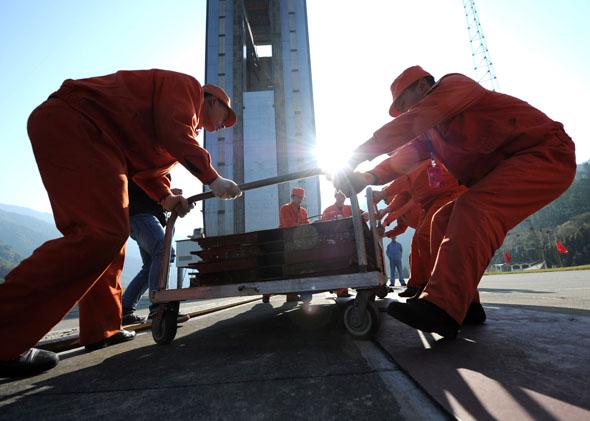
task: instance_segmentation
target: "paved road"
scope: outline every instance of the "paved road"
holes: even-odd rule
[[[154,345],[150,334],[143,334],[131,342],[88,354],[77,351],[62,354],[62,361],[56,370],[34,378],[10,383],[0,381],[0,419],[93,419],[100,418],[119,419],[131,416],[135,418],[202,419],[329,419],[361,418],[366,419],[444,419],[445,415],[398,367],[385,352],[371,342],[355,342],[347,335],[341,322],[341,311],[330,297],[314,296],[315,311],[308,313],[297,307],[284,304],[284,297],[274,297],[270,304],[252,303],[191,320],[182,327],[173,346]]]
[[[522,305],[540,307],[561,311],[590,310],[590,270],[581,270],[579,271],[569,271],[506,275],[493,275],[484,277],[479,286],[480,296],[483,303],[496,304]]]

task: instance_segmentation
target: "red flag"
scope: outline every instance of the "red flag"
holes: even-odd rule
[[[504,251],[504,257],[506,264],[509,264],[511,259],[511,257],[508,251]]]
[[[556,240],[555,242],[557,247],[558,252],[562,254],[567,254],[568,252],[568,250],[563,244]]]

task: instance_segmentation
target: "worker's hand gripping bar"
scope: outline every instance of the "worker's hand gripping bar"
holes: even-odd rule
[[[305,178],[323,174],[322,169],[316,168],[304,170],[296,172],[242,184],[238,186],[241,191],[245,191]],[[159,289],[162,290],[166,288],[169,271],[170,253],[174,226],[178,216],[177,212],[172,211],[166,225],[163,253],[163,261],[161,267],[159,282]],[[193,205],[197,202],[215,197],[211,191],[194,195],[188,198],[189,205]]]

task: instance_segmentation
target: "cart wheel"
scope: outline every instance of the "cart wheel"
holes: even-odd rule
[[[354,302],[347,306],[344,313],[344,324],[348,332],[356,339],[369,339],[377,332],[381,324],[381,315],[374,303],[369,302],[365,311],[360,314],[359,313],[358,305]]]
[[[152,334],[154,341],[158,344],[169,344],[174,340],[177,330],[177,320],[179,309],[179,302],[169,302],[171,303],[159,304],[152,322]]]
[[[376,288],[376,295],[381,299],[385,299],[389,292],[389,287],[388,289],[387,285],[381,285]]]

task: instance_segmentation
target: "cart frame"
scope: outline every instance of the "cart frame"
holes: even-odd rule
[[[343,288],[351,288],[357,290],[357,295],[346,308],[344,314],[344,325],[352,336],[365,339],[371,336],[378,330],[380,323],[380,315],[373,302],[377,291],[386,289],[387,278],[385,274],[382,246],[382,239],[377,230],[376,208],[372,199],[372,190],[369,186],[366,190],[369,220],[378,271],[367,271],[367,253],[363,231],[363,218],[356,195],[351,195],[352,217],[357,258],[360,271],[353,273],[312,277],[284,279],[269,281],[240,283],[212,286],[183,287],[183,282],[177,282],[177,289],[168,289],[168,282],[170,267],[170,256],[174,227],[178,214],[173,211],[166,225],[161,269],[158,290],[149,292],[151,302],[158,305],[152,324],[152,334],[156,343],[165,344],[172,342],[176,333],[176,321],[180,301],[269,294],[282,294],[300,291],[318,293]],[[312,169],[245,184],[238,187],[243,191],[318,175],[322,172],[317,169]],[[210,191],[187,198],[191,207],[195,202],[215,197]]]

